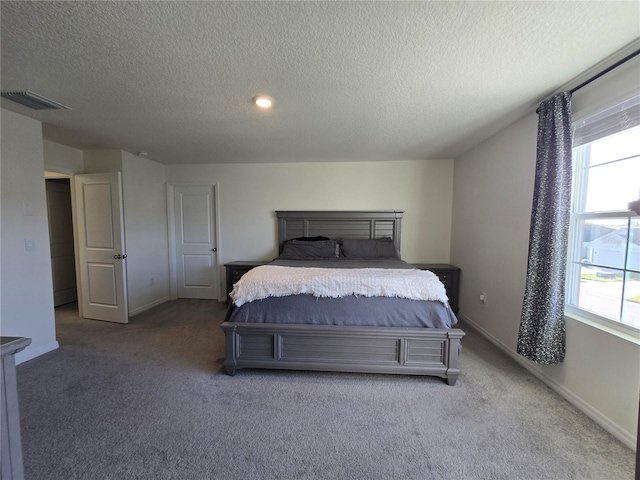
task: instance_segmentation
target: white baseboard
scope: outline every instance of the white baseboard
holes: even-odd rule
[[[458,314],[458,318],[471,326],[492,343],[499,348],[536,377],[597,423],[631,449],[635,451],[637,447],[637,438],[632,434],[603,414],[598,410],[568,389],[536,368],[532,363],[514,351],[472,320],[463,314]]]
[[[22,351],[15,354],[16,365],[23,363],[39,356],[59,348],[59,343],[56,341],[50,343],[36,347],[30,345]]]
[[[129,317],[132,317],[145,311],[155,307],[164,303],[171,300],[170,299],[170,298],[171,297],[167,296],[160,299],[133,310],[129,310]]]

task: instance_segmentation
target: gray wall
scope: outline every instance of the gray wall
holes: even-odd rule
[[[42,134],[40,122],[2,109],[1,138],[1,233],[0,250],[1,276],[0,319],[2,336],[32,337],[32,344],[16,356],[16,362],[22,362],[59,347],[55,337],[53,293],[45,188]],[[28,252],[25,248],[25,239],[32,240],[35,249]]]
[[[136,156],[127,152],[122,152],[123,168],[123,196],[125,216],[125,236],[127,256],[127,278],[129,309],[130,315],[134,315],[170,299],[169,282],[169,263],[165,175],[164,166],[154,161]]]
[[[462,269],[462,279],[460,305],[461,317],[475,326],[502,348],[541,377],[552,387],[632,447],[636,444],[640,370],[640,341],[629,336],[615,334],[571,318],[567,318],[567,355],[564,364],[552,366],[538,366],[515,354],[526,275],[530,218],[534,179],[537,129],[537,116],[533,112],[455,160],[451,261]],[[612,98],[639,86],[640,62],[634,62],[573,95],[573,108],[578,116]],[[487,300],[483,306],[479,301],[480,292],[486,292]]]
[[[134,315],[169,300],[169,271],[166,196],[164,165],[120,150],[91,150],[81,151],[68,147],[45,141],[45,163],[49,170],[71,174],[88,173],[98,173],[118,171],[122,172],[123,203],[125,234],[125,243],[127,255],[127,286],[129,314]],[[78,152],[82,160],[78,162]]]
[[[410,262],[448,262],[450,254],[451,214],[453,175],[453,160],[409,161],[380,162],[302,163],[195,165],[170,165],[166,167],[167,182],[211,181],[219,183],[219,202],[221,243],[220,247],[221,263],[239,260],[264,260],[274,258],[277,254],[276,210],[337,210],[398,209],[405,210],[402,228],[402,258]]]

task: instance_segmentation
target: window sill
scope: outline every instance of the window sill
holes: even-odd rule
[[[640,331],[631,327],[613,322],[609,322],[605,320],[601,320],[594,316],[590,316],[588,313],[566,305],[565,310],[565,317],[570,318],[579,322],[583,323],[620,338],[631,342],[637,345],[640,345]]]

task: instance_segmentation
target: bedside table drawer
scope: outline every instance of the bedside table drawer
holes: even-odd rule
[[[230,277],[231,285],[233,285],[239,281],[240,279],[249,269],[232,269],[230,272]]]
[[[255,267],[268,264],[270,262],[264,261],[238,261],[225,264],[226,272],[227,301],[228,305],[230,301],[229,295],[233,288],[233,285],[239,281],[244,274]]]
[[[457,314],[459,308],[458,304],[459,294],[460,275],[461,269],[455,266],[447,264],[412,264],[417,268],[424,270],[428,270],[434,273],[444,285],[447,295],[449,298],[449,303],[453,311]]]
[[[443,284],[444,284],[445,288],[450,289],[452,286],[452,274],[448,272],[434,272],[438,277]]]

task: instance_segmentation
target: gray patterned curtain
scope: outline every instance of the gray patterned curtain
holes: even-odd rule
[[[517,352],[536,363],[545,364],[555,364],[563,361],[565,354],[564,294],[570,206],[572,167],[571,110],[571,92],[563,92],[542,103],[539,108],[536,171],[530,231],[527,277],[517,348]]]

